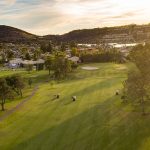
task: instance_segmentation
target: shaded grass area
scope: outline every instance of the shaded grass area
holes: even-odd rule
[[[125,79],[127,70],[125,69],[118,71],[117,67],[123,67],[128,65],[104,64],[90,64],[102,68],[95,71],[86,71],[79,68],[68,80],[52,85],[49,82],[40,86],[36,95],[18,111],[14,113],[0,124],[0,149],[5,150],[78,150],[148,150],[150,145],[149,137],[150,133],[149,124],[150,126],[149,116],[142,117],[139,113],[133,113],[130,104],[121,102],[120,96],[115,96],[115,91],[122,88],[122,83]],[[53,95],[60,92],[60,99],[53,100]],[[72,103],[71,96],[76,94],[77,98],[77,101]]]
[[[46,80],[50,80],[49,79],[48,71],[44,70],[40,71],[31,71],[30,73],[24,70],[18,70],[14,71],[10,70],[12,71],[0,71],[0,77],[4,77],[9,76],[16,74],[19,74],[20,75],[26,80],[30,78],[33,80],[33,84],[46,81]]]
[[[27,71],[21,70],[18,70],[14,71],[1,71],[0,73],[0,77],[13,76],[11,75],[17,74],[21,75],[23,77],[25,85],[25,88],[23,90],[23,96],[22,98],[16,94],[15,95],[15,99],[7,100],[6,101],[5,108],[6,110],[4,112],[0,111],[0,116],[1,116],[6,113],[6,112],[14,107],[18,104],[23,100],[30,96],[35,86],[37,86],[37,84],[42,84],[50,80],[49,76],[47,71],[43,70],[44,71],[33,71],[29,73]],[[32,81],[32,85],[31,88],[29,87],[28,82],[28,81],[30,77]]]
[[[4,71],[0,70],[0,77],[4,77],[10,75],[12,75],[16,73],[22,74],[27,72],[24,70],[19,70],[19,69],[15,71],[11,70],[2,70]]]
[[[113,97],[108,100],[100,105],[92,107],[78,115],[71,118],[55,126],[53,126],[42,131],[35,136],[31,137],[23,142],[14,147],[14,149],[31,149],[29,150],[36,149],[55,149],[62,150],[60,149],[71,150],[75,150],[77,149],[82,150],[86,149],[91,150],[91,149],[100,150],[98,149],[107,150],[105,149],[114,150],[124,150],[145,149],[150,147],[148,143],[143,149],[142,145],[149,137],[148,130],[146,129],[138,131],[141,126],[147,126],[149,123],[149,121],[142,118],[135,118],[138,116],[119,110],[121,111],[115,110],[112,106],[112,100],[116,99]]]

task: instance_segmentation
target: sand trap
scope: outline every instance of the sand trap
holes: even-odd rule
[[[124,66],[116,68],[118,70],[126,70],[128,68]]]
[[[95,67],[85,66],[87,67],[82,67],[82,69],[87,70],[98,70],[100,68]]]

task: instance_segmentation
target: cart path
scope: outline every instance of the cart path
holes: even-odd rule
[[[23,100],[17,105],[13,108],[9,110],[3,115],[0,117],[0,122],[2,122],[2,121],[13,113],[17,111],[19,109],[28,101],[35,95],[39,87],[40,86],[36,86],[33,90],[30,96],[29,96],[25,99]]]

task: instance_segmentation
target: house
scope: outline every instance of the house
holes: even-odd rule
[[[17,59],[10,60],[8,64],[9,68],[15,69],[21,67],[25,67],[27,65],[31,65],[36,66],[36,69],[39,70],[43,69],[45,61],[46,60],[41,59],[35,60],[37,61],[29,60],[23,60],[19,58],[15,58]]]
[[[44,67],[45,60],[41,59],[39,59],[35,61],[31,60],[26,60],[22,61],[23,66],[30,65],[32,65],[36,67],[36,70],[42,70]]]
[[[77,63],[81,62],[80,61],[79,57],[75,56],[69,58],[67,59],[77,64]]]
[[[15,69],[20,67],[23,61],[23,60],[19,58],[15,58],[17,59],[10,60],[8,64],[9,68]]]

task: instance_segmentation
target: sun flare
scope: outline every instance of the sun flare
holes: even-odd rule
[[[86,9],[85,8],[78,5],[70,5],[72,6],[67,6],[69,7],[65,8],[64,12],[67,14],[77,16],[81,16],[85,15],[86,11]]]

